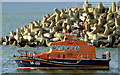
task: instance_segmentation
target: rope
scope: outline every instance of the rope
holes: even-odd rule
[[[14,58],[13,57],[11,58],[5,63],[2,65],[4,66],[10,61],[12,61],[10,60]]]

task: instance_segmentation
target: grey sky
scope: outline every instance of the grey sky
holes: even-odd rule
[[[85,0],[2,0],[2,2],[83,2]],[[116,2],[120,1],[120,0],[87,0],[90,2]]]

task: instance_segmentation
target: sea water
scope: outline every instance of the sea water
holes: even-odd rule
[[[65,9],[67,7],[77,7],[82,8],[82,6],[83,2],[51,2],[3,2],[2,5],[2,36],[4,37],[6,35],[10,35],[10,31],[15,31],[16,33],[16,29],[19,28],[23,27],[25,25],[29,25],[29,23],[34,21],[37,20],[42,20],[42,17],[46,15],[47,13],[51,14],[54,13],[54,8],[58,8],[59,10],[61,9]],[[101,57],[102,55],[102,53],[106,52],[108,49],[111,53],[110,70],[24,70],[18,69],[18,67],[16,63],[12,58],[13,55],[17,55],[20,54],[16,51],[21,50],[37,51],[39,53],[50,51],[48,47],[24,47],[18,48],[20,47],[9,45],[11,46],[4,46],[0,45],[0,46],[2,49],[2,72],[5,73],[92,73],[117,73],[118,71],[118,48],[96,48],[96,52],[98,57]],[[107,7],[111,6],[112,3],[108,4],[105,6]],[[97,5],[93,5],[94,8]]]

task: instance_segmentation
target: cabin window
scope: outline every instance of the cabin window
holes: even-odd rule
[[[79,46],[76,46],[75,50],[79,50]]]
[[[76,48],[73,46],[71,46],[71,50],[74,50]]]
[[[67,56],[72,56],[72,53],[67,53]]]
[[[70,50],[70,46],[67,46],[67,50]]]
[[[56,50],[56,45],[52,45],[52,49],[55,50]]]
[[[63,44],[62,49],[63,50],[65,50],[65,46]]]
[[[61,50],[61,46],[59,44],[58,46],[58,50]]]

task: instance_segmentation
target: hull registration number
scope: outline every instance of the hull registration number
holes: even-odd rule
[[[36,62],[30,61],[30,64],[35,65],[40,65],[40,62]]]

